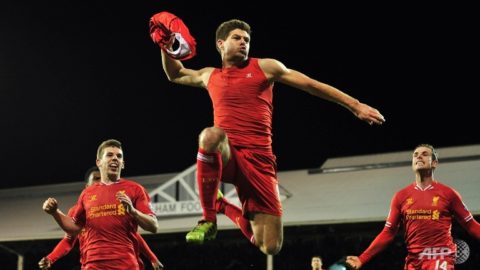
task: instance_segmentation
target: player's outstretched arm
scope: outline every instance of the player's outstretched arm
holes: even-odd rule
[[[258,63],[269,79],[280,82],[304,91],[321,98],[338,104],[350,110],[357,118],[370,124],[376,124],[380,125],[384,123],[385,119],[381,113],[376,109],[368,105],[363,103],[340,90],[332,86],[313,79],[298,71],[286,67],[280,62],[274,59],[261,59]]]

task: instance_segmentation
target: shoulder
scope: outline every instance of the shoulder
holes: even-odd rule
[[[121,184],[128,187],[130,189],[140,189],[145,190],[145,189],[142,185],[135,181],[130,179],[123,179],[122,177],[121,182],[122,180]]]
[[[258,64],[264,71],[269,70],[279,70],[285,68],[287,68],[281,62],[275,59],[271,58],[258,58],[258,60],[257,58]]]
[[[281,62],[275,59],[271,58],[259,58],[258,60],[258,64],[261,70],[266,74],[267,78],[276,80],[282,76],[283,75],[288,73],[289,71],[285,65]]]
[[[205,67],[199,70],[198,71],[200,75],[205,74],[210,74],[215,70],[218,68],[210,67]]]
[[[120,183],[124,185],[139,186],[141,185],[133,180],[129,179],[121,178],[120,181],[121,181]]]
[[[435,187],[436,187],[441,190],[444,194],[448,196],[449,198],[460,197],[460,195],[454,188],[447,185],[439,182],[435,182]]]
[[[415,190],[414,189],[414,186],[411,182],[410,184],[402,188],[395,193],[394,198],[403,199],[408,196],[410,195],[411,191]]]
[[[87,194],[93,190],[95,190],[95,187],[93,187],[97,184],[93,184],[95,185],[92,185],[83,189],[79,196],[81,198],[85,196]]]
[[[198,69],[198,74],[205,82],[205,78],[208,82],[208,79],[212,74],[220,71],[221,70],[220,68],[210,67],[205,67],[199,70]]]
[[[201,79],[204,88],[207,88],[207,86],[211,76],[214,72],[219,70],[218,68],[210,67],[206,67],[201,69],[198,71],[199,76]]]
[[[68,211],[67,215],[69,216],[73,215],[74,212],[77,206],[77,204],[75,204],[75,205],[71,207]]]

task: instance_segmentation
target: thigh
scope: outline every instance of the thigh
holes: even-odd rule
[[[263,240],[263,242],[267,243],[272,241],[280,243],[283,242],[283,227],[282,220],[281,216],[272,215],[263,213],[253,213],[251,219],[251,223],[253,232],[255,236],[255,239],[259,240]]]

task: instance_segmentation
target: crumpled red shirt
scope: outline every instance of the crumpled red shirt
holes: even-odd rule
[[[169,12],[163,11],[152,16],[149,21],[150,35],[153,41],[157,44],[171,57],[178,60],[186,60],[196,56],[196,42],[194,38],[190,33],[189,30],[182,20],[177,16]],[[172,48],[168,46],[170,43],[172,38],[175,38]]]

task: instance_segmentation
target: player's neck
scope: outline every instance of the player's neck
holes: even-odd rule
[[[429,186],[433,183],[433,173],[424,173],[418,172],[416,175],[416,184],[423,189]]]
[[[229,68],[236,67],[240,68],[246,66],[248,58],[235,58],[233,57],[228,59],[224,58],[222,62],[222,68]]]
[[[112,177],[114,178],[106,177],[102,177],[101,182],[106,185],[110,185],[114,183],[119,182],[117,181],[121,178],[117,177]]]

